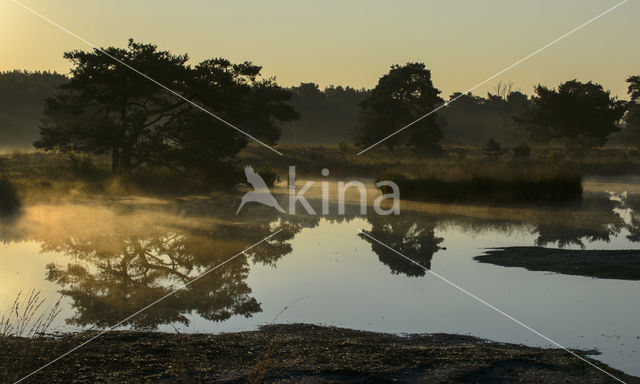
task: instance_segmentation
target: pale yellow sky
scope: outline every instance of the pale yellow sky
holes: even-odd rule
[[[422,61],[431,69],[435,84],[446,96],[455,91],[464,91],[619,2],[619,0],[490,0],[370,1],[326,0],[321,2],[308,0],[267,1],[147,0],[130,1],[64,0],[20,0],[26,4],[82,37],[100,46],[124,46],[129,36],[141,42],[151,42],[176,53],[189,53],[193,62],[212,57],[225,57],[235,61],[249,60],[263,66],[265,75],[275,75],[281,85],[296,85],[301,82],[372,87],[391,64]],[[614,94],[626,98],[626,77],[640,73],[640,52],[637,48],[640,35],[640,1],[632,0],[621,7],[476,91],[481,95],[494,88],[498,81],[514,81],[515,88],[530,94],[535,83],[554,86],[568,79],[592,80],[602,84]],[[61,58],[64,51],[89,48],[83,43],[59,30],[8,0],[0,0],[0,70],[23,69],[68,72],[69,64]]]

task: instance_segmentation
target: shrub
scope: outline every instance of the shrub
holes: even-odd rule
[[[525,159],[530,157],[531,153],[531,147],[527,144],[523,142],[517,146],[513,148],[513,157],[516,159]]]
[[[490,138],[490,139],[483,147],[483,151],[485,155],[492,158],[496,158],[502,155],[506,152],[502,147],[500,143],[495,140],[494,138]]]
[[[13,186],[8,180],[3,177],[0,181],[0,215],[8,215],[16,213],[20,208],[21,204],[19,199]]]

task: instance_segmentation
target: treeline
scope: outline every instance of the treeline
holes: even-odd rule
[[[0,149],[16,148],[23,149],[32,148],[33,141],[38,137],[40,124],[43,114],[45,100],[53,95],[58,87],[68,81],[67,77],[54,72],[30,72],[16,71],[0,72]]]
[[[527,139],[527,134],[514,119],[529,109],[532,103],[528,96],[521,92],[512,90],[513,85],[509,83],[500,83],[485,97],[468,94],[453,93],[448,100],[457,100],[439,113],[438,123],[443,133],[442,144],[457,145],[483,145],[492,138],[505,145],[516,145]],[[353,144],[356,139],[358,128],[361,124],[361,103],[370,96],[372,90],[338,86],[331,86],[321,89],[316,83],[303,83],[296,87],[288,88],[292,95],[290,103],[300,114],[299,120],[283,125],[280,143],[295,145],[335,145],[342,142]]]
[[[469,145],[482,146],[492,139],[506,146],[513,146],[530,139],[529,132],[516,120],[534,106],[533,98],[519,91],[513,91],[510,83],[500,83],[485,97],[476,95],[455,93],[449,96],[447,101],[456,100],[439,112],[438,122],[443,134],[441,143],[448,145]],[[322,89],[315,83],[302,83],[298,86],[287,88],[291,93],[290,105],[301,115],[297,121],[281,124],[280,144],[295,145],[334,145],[342,142],[353,143],[361,120],[361,104],[372,92],[368,89],[355,89],[351,87],[331,86]],[[16,71],[0,72],[0,149],[29,149],[38,137],[46,100],[54,94],[57,88],[70,80],[66,76],[53,72]],[[640,108],[633,101],[629,106],[624,120],[619,123],[621,131],[611,137],[616,144],[640,145],[640,130],[632,128],[640,126]]]
[[[359,123],[359,105],[370,94],[370,90],[338,86],[331,86],[321,89],[315,83],[302,83],[298,86],[289,88],[292,95],[290,103],[300,114],[299,120],[283,125],[280,143],[296,145],[334,145],[341,142],[352,142],[355,129]]]
[[[456,100],[442,110],[440,123],[441,123],[444,135],[442,143],[453,145],[473,145],[478,146],[486,144],[492,139],[504,145],[516,145],[528,139],[528,135],[516,120],[517,117],[521,116],[532,108],[533,102],[527,95],[519,91],[512,91],[510,84],[499,83],[494,92],[489,92],[486,98],[469,94],[454,93],[449,97],[449,101]]]
[[[338,86],[332,86],[321,89],[315,83],[302,83],[298,86],[287,88],[291,93],[290,105],[300,114],[300,119],[291,123],[283,123],[280,128],[281,132],[279,143],[294,145],[333,145],[342,141],[347,142],[353,141],[353,131],[358,124],[359,104],[369,94],[369,90]],[[69,77],[53,72],[32,72],[15,70],[7,72],[0,72],[0,149],[28,149],[39,136],[39,127],[44,116],[45,100],[53,96],[58,88],[69,81]]]
[[[424,62],[392,66],[371,90],[332,86],[321,90],[316,84],[306,82],[290,89],[278,85],[274,78],[261,78],[261,67],[249,62],[234,63],[222,58],[214,58],[193,64],[186,54],[179,55],[130,40],[126,48],[108,47],[105,51],[194,102],[196,106],[176,96],[98,51],[74,51],[63,54],[73,66],[69,77],[49,72],[4,72],[0,76],[0,147],[33,145],[37,148],[76,156],[109,155],[113,172],[122,173],[142,166],[161,167],[178,170],[203,170],[207,173],[229,178],[236,168],[236,155],[255,138],[269,145],[286,144],[326,144],[351,143],[363,148],[374,146],[395,150],[400,148],[424,155],[439,155],[442,151],[441,144],[484,145],[488,153],[500,157],[504,147],[524,142],[562,144],[575,153],[605,145],[614,134],[623,137],[627,144],[640,146],[640,76],[628,77],[630,102],[618,100],[599,84],[570,80],[553,89],[538,85],[532,97],[513,90],[511,84],[501,84],[485,97],[455,93],[444,100]],[[220,119],[210,116],[198,107],[211,111]],[[231,123],[248,135],[243,135],[225,122]],[[527,152],[526,145],[520,144],[522,155]]]

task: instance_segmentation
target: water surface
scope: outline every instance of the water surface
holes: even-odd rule
[[[431,204],[403,202],[401,216],[361,216],[357,207],[349,207],[347,216],[286,216],[266,207],[252,206],[235,216],[236,199],[226,196],[191,198],[173,202],[144,198],[28,206],[20,218],[0,224],[0,308],[8,308],[19,291],[39,290],[53,301],[62,293],[64,306],[53,330],[68,331],[110,326],[281,228],[279,235],[255,247],[131,320],[125,327],[186,332],[225,332],[254,329],[266,323],[317,323],[357,329],[401,333],[451,333],[468,334],[492,340],[550,347],[548,342],[360,234],[362,230],[506,312],[564,346],[600,351],[596,358],[629,374],[640,375],[640,282],[567,275],[480,263],[472,259],[491,247],[531,245],[575,249],[636,249],[640,236],[640,197],[626,184],[596,180],[587,182],[584,201],[561,206],[514,208]]]

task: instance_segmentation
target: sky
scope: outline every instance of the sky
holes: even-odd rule
[[[125,46],[130,37],[140,42],[157,44],[159,48],[178,53],[188,53],[193,63],[212,57],[225,57],[235,62],[250,61],[262,66],[264,76],[275,76],[280,85],[289,86],[305,82],[316,82],[321,86],[336,85],[372,88],[391,65],[423,61],[431,71],[435,86],[441,90],[445,98],[455,91],[465,91],[616,4],[621,0],[422,0],[418,1],[340,0],[211,1],[207,0],[110,0],[18,0],[84,39],[98,46]],[[514,83],[514,89],[530,94],[537,83],[553,87],[566,80],[595,81],[621,98],[627,98],[625,78],[640,73],[640,51],[637,47],[640,34],[640,0],[631,0],[622,6],[474,91],[481,96],[494,89],[499,81]],[[53,70],[67,74],[71,65],[61,57],[64,51],[91,49],[86,44],[51,25],[9,0],[0,0],[0,69]]]

